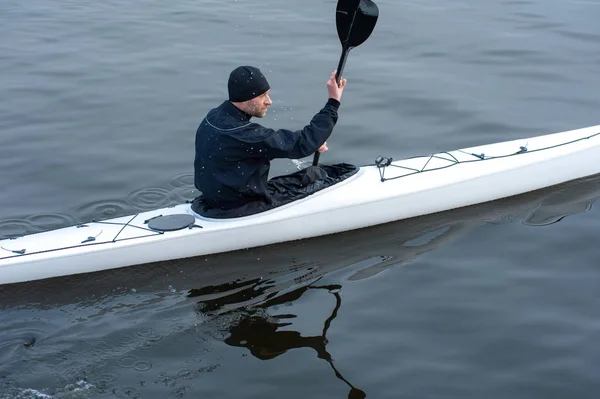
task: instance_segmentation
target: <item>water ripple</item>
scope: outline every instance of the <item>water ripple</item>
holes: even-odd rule
[[[152,364],[150,361],[140,360],[139,359],[133,366],[133,368],[137,371],[147,371],[151,369],[152,368]]]
[[[37,231],[44,231],[51,230],[67,226],[73,225],[77,223],[76,219],[70,215],[55,213],[57,214],[40,214],[29,216],[26,218]]]
[[[35,232],[36,230],[32,223],[25,219],[8,219],[0,221],[0,238],[6,238],[17,237]]]
[[[139,399],[143,396],[137,390],[137,389],[130,387],[126,387],[124,388],[118,389],[114,389],[112,392],[116,398],[123,399]]]
[[[127,198],[128,202],[132,204],[137,208],[147,210],[151,210],[168,206],[173,204],[173,201],[171,197],[171,193],[168,189],[160,187],[150,187],[146,188],[140,189],[129,194]]]
[[[183,173],[185,174],[180,174],[175,176],[171,178],[169,182],[169,186],[178,188],[181,187],[193,187],[194,185],[194,175],[190,173]]]
[[[73,211],[77,219],[84,222],[94,219],[99,220],[117,217],[135,213],[134,208],[130,203],[124,200],[116,199],[109,199],[107,200],[95,201],[76,207]]]
[[[117,362],[118,365],[125,368],[130,368],[134,367],[134,366],[139,359],[137,357],[130,355],[126,355],[128,356],[121,357]]]

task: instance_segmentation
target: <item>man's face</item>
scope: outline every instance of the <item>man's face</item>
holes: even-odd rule
[[[273,104],[269,96],[270,89],[268,91],[259,96],[247,101],[247,108],[246,112],[252,116],[255,117],[261,118],[265,116],[267,112],[268,107]]]

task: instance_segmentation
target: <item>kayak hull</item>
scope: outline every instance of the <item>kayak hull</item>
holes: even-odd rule
[[[86,273],[140,264],[206,255],[337,233],[486,202],[544,188],[600,172],[600,125],[571,131],[435,154],[393,162],[388,167],[362,166],[358,173],[344,181],[300,200],[260,214],[234,219],[210,219],[194,214],[188,204],[102,221],[0,241],[0,285],[68,275]],[[195,216],[195,227],[161,233],[150,230],[145,222],[158,215],[183,214]]]

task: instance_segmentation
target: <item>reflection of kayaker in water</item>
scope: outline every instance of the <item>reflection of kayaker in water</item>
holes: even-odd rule
[[[195,186],[203,194],[194,201],[191,208],[197,213],[213,217],[235,217],[257,213],[277,206],[280,200],[275,193],[280,191],[276,181],[268,181],[270,161],[276,158],[287,158],[296,159],[305,157],[317,151],[322,152],[328,150],[325,142],[331,134],[338,118],[338,109],[346,82],[344,78],[337,84],[334,70],[327,83],[329,98],[324,107],[314,116],[309,124],[300,130],[295,131],[286,129],[274,130],[250,121],[252,117],[263,118],[272,102],[269,96],[270,87],[266,79],[259,69],[251,66],[240,66],[231,72],[228,83],[229,99],[210,111],[202,121],[196,133],[195,150]]]
[[[254,356],[263,360],[271,359],[291,349],[300,348],[313,348],[317,353],[317,357],[330,361],[332,356],[324,349],[327,343],[326,334],[332,320],[337,316],[337,312],[341,304],[341,298],[338,292],[332,291],[336,298],[336,305],[331,315],[327,320],[321,335],[305,337],[296,331],[278,331],[279,328],[288,326],[292,323],[278,321],[284,317],[269,317],[259,314],[251,314],[243,318],[230,328],[231,335],[224,341],[233,346],[239,346],[248,348]],[[306,286],[261,304],[259,308],[267,308],[296,300],[308,290],[317,288],[335,290],[339,289],[339,286],[324,286],[320,287]]]
[[[286,316],[270,317],[254,313],[244,317],[229,329],[230,335],[224,342],[232,346],[248,348],[253,355],[262,360],[272,359],[292,349],[303,348],[311,348],[316,351],[318,357],[328,362],[334,371],[336,376],[350,386],[349,398],[355,399],[367,397],[364,392],[356,388],[340,374],[333,363],[332,357],[326,350],[327,341],[326,334],[341,305],[341,297],[339,293],[340,285],[318,286],[309,285],[268,301],[260,305],[261,308],[267,308],[297,299],[310,289],[326,289],[335,296],[336,304],[329,318],[325,321],[323,330],[321,335],[304,337],[298,331],[276,331],[282,327],[288,326],[292,323],[281,322],[276,319],[285,319]]]

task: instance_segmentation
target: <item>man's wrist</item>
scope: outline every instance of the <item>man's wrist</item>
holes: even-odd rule
[[[341,104],[341,103],[338,99],[331,97],[330,97],[327,102],[327,104],[333,105],[337,110]]]

